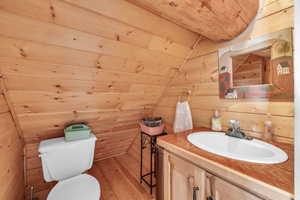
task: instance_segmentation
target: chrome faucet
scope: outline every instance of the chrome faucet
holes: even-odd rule
[[[245,133],[240,130],[240,122],[237,120],[229,120],[229,123],[230,127],[226,133],[226,135],[231,136],[229,137],[234,137],[242,139],[250,140],[254,139],[253,138],[246,136]]]

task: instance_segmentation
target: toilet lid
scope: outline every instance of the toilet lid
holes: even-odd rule
[[[82,174],[59,182],[55,185],[55,186],[50,192],[47,198],[47,200],[98,200],[100,199],[100,186],[96,178],[93,177],[87,174]]]

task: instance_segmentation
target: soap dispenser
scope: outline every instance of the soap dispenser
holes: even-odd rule
[[[214,114],[211,121],[212,125],[212,130],[216,131],[220,131],[222,130],[221,117],[218,110],[215,110]]]

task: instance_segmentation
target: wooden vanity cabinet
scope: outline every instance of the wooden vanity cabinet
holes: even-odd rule
[[[212,175],[208,174],[206,176],[206,194],[207,200],[262,200],[262,199],[252,194],[247,191],[232,184],[222,179]]]
[[[190,163],[174,155],[164,151],[164,200],[205,200],[205,171]]]
[[[164,154],[164,200],[262,200],[262,199],[250,193],[245,190],[234,185],[216,176],[212,175],[188,161],[181,158],[169,152],[165,151]]]

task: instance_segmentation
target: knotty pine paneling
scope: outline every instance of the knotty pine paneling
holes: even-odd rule
[[[17,15],[1,10],[0,13],[0,24],[2,28],[0,34],[8,37],[12,37],[44,43],[70,48],[102,54],[106,55],[119,57],[127,59],[147,61],[149,62],[156,58],[155,60],[160,63],[173,65],[180,64],[183,56],[182,57],[174,56],[161,52],[132,45],[119,41],[111,40],[106,38],[83,32],[74,29],[68,28],[54,24],[41,22],[33,19]],[[18,24],[18,26],[14,26],[14,24]],[[25,30],[32,30],[30,31],[23,31]],[[33,31],[36,34],[32,34]]]
[[[227,100],[219,99],[218,78],[218,49],[225,47],[234,42],[217,44],[206,40],[200,42],[193,56],[183,68],[180,74],[174,79],[156,108],[153,114],[163,116],[167,122],[168,128],[171,129],[173,124],[175,112],[175,108],[178,97],[184,92],[191,90],[192,94],[189,102],[191,107],[193,118],[194,127],[211,127],[211,118],[215,109],[221,110],[222,124],[225,131],[228,127],[228,120],[233,119],[237,119],[241,121],[241,128],[248,133],[260,137],[264,130],[264,122],[267,118],[267,113],[271,113],[275,131],[275,139],[284,142],[292,143],[294,137],[293,133],[294,121],[294,106],[293,102],[279,102],[236,100]],[[258,20],[254,23],[253,30],[249,32],[247,38],[252,38],[260,36],[284,29],[293,27],[293,1],[277,0],[265,1],[265,5],[261,10],[259,14]]]
[[[152,12],[158,15],[197,33],[213,41],[220,42],[233,39],[243,31],[244,31],[256,15],[259,5],[259,0],[251,0],[229,1],[231,0],[223,1],[216,1],[200,2],[196,0],[182,1],[170,2],[172,1],[158,0],[154,1],[150,0],[126,0],[134,4]]]
[[[11,115],[10,111],[1,89],[0,102],[0,164],[0,199],[9,199],[20,200],[24,199],[24,174],[23,143],[17,132],[14,121]]]
[[[85,122],[92,127],[93,132],[98,138],[94,159],[98,160],[126,153],[136,137],[138,130],[137,121],[144,117],[152,115],[153,109],[170,79],[176,72],[198,37],[198,35],[187,30],[123,0],[88,1],[48,0],[35,1],[29,0],[25,2],[14,0],[2,0],[0,4],[0,67],[7,90],[8,95],[24,135],[26,155],[26,186],[28,190],[32,185],[35,193],[49,188],[55,183],[46,183],[43,179],[40,160],[38,156],[38,145],[41,140],[63,136],[63,129],[67,123]]]
[[[130,25],[137,28],[153,34],[158,36],[162,38],[166,38],[168,41],[173,42],[187,46],[192,47],[194,43],[198,36],[195,34],[175,24],[161,18],[153,14],[130,3],[123,0],[117,0],[113,1],[107,0],[100,1],[94,0],[87,1],[83,0],[65,0],[65,1],[78,6],[88,9],[117,20]]]

